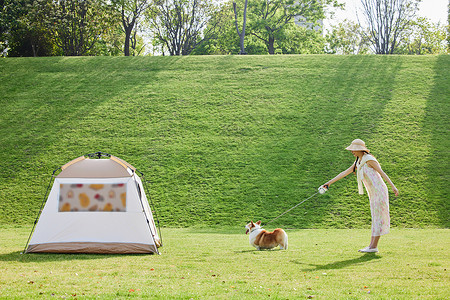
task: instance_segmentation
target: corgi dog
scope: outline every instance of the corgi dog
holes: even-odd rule
[[[261,220],[255,223],[252,221],[245,226],[246,230],[246,234],[250,233],[249,238],[250,245],[254,246],[257,250],[266,249],[271,249],[279,245],[281,250],[287,249],[288,245],[288,237],[286,233],[283,229],[277,228],[273,232],[269,232],[261,228]]]

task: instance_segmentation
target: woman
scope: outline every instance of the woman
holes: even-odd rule
[[[382,170],[380,165],[375,158],[366,147],[364,141],[356,139],[345,149],[352,152],[356,159],[355,163],[347,169],[323,185],[326,189],[335,182],[350,174],[356,170],[358,184],[359,194],[364,194],[363,183],[369,196],[372,220],[372,234],[371,241],[368,247],[359,250],[359,252],[369,253],[374,252],[378,252],[377,246],[381,235],[389,233],[390,224],[389,209],[389,201],[388,190],[386,185],[382,178],[390,184],[395,195],[398,196],[398,190],[384,171]]]

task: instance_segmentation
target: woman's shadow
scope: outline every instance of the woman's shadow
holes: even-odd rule
[[[307,268],[301,270],[304,272],[308,272],[312,271],[323,270],[340,269],[345,268],[351,265],[359,264],[374,260],[381,259],[381,256],[377,255],[373,253],[367,253],[357,258],[356,258],[330,263],[324,265],[310,264],[301,262],[297,260],[292,260],[291,262],[296,264],[310,266],[316,268]]]

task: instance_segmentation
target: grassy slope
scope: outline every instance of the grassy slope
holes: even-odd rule
[[[355,138],[363,138],[401,192],[401,197],[391,199],[391,217],[394,226],[420,227],[425,226],[449,227],[449,140],[450,56],[322,56],[288,56],[126,57],[24,58],[0,60],[0,162],[0,224],[30,224],[37,213],[52,171],[69,160],[89,152],[102,151],[119,156],[143,171],[151,182],[151,195],[164,226],[242,225],[250,219],[267,221],[315,192],[317,187],[350,165],[354,158],[343,148]],[[333,185],[328,194],[309,201],[272,225],[302,228],[325,227],[369,227],[370,219],[367,196],[358,196],[355,176]]]

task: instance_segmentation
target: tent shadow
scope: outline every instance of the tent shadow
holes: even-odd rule
[[[305,268],[301,270],[304,272],[309,272],[314,271],[323,270],[342,269],[352,265],[360,264],[374,260],[377,260],[382,258],[381,256],[377,255],[374,253],[368,253],[356,258],[340,261],[338,261],[330,263],[323,265],[311,264],[303,263],[297,260],[290,261],[296,264],[309,266],[315,268]]]
[[[55,262],[59,261],[80,260],[88,260],[105,259],[113,257],[136,256],[141,256],[154,255],[154,253],[142,254],[89,254],[49,253],[32,253],[22,254],[22,251],[15,251],[15,252],[0,254],[0,261],[14,261],[23,263],[40,262]]]

